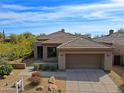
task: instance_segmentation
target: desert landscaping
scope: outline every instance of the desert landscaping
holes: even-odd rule
[[[33,71],[31,75],[24,75],[20,74],[23,70],[18,69],[14,69],[10,74],[11,75],[6,76],[6,78],[0,80],[0,93],[10,93],[11,90],[11,93],[16,93],[16,89],[15,87],[16,81],[17,81],[23,78],[24,85],[24,89],[22,92],[20,87],[20,89],[21,93],[37,93],[35,92],[42,93],[65,93],[65,79],[64,77],[62,78],[57,77],[57,78],[53,76],[52,75],[52,79],[49,78],[51,77],[46,77],[41,74],[42,72],[41,70],[41,73],[37,71]]]

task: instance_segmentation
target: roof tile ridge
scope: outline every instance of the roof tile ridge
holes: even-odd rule
[[[101,43],[96,41],[91,38],[90,39],[88,38],[83,38],[89,40],[90,41],[98,44],[103,45],[107,47],[112,47],[110,45]]]
[[[82,37],[75,37],[75,38],[69,41],[58,46],[57,48],[61,48],[61,47],[70,43]]]
[[[107,47],[113,47],[110,45],[99,42],[92,40],[91,41],[101,45],[103,45]]]

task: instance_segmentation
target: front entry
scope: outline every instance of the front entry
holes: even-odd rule
[[[120,65],[121,63],[121,56],[119,55],[115,55],[114,58],[114,65]]]
[[[37,48],[38,54],[38,58],[41,58],[42,60],[43,56],[43,47],[42,46],[38,46]]]

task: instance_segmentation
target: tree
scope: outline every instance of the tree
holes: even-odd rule
[[[34,37],[34,35],[33,34],[29,32],[26,32],[22,34],[26,39],[28,39]]]
[[[9,37],[11,42],[17,43],[17,35],[15,34],[11,34]]]
[[[102,36],[96,35],[92,38],[100,38]]]
[[[77,36],[82,36],[82,34],[80,33],[75,32],[74,35]]]
[[[37,35],[37,39],[39,37],[46,36],[46,34],[44,33],[39,33],[41,34]]]
[[[3,29],[3,39],[5,43],[5,33]]]
[[[89,38],[91,38],[91,34],[85,34],[83,35]]]
[[[118,30],[117,31],[117,32],[122,33],[124,33],[124,29],[122,28]]]
[[[3,35],[0,31],[0,40],[3,40]]]

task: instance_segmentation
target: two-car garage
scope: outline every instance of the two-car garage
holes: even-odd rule
[[[102,68],[103,66],[104,59],[104,55],[102,54],[66,54],[66,68]]]
[[[75,39],[69,42],[59,46],[58,49],[59,56],[58,57],[58,61],[59,69],[65,70],[66,69],[72,69],[89,68],[100,68],[106,70],[111,70],[112,66],[112,48],[109,46],[99,43],[96,42],[91,40],[92,39],[78,38],[76,39]]]

